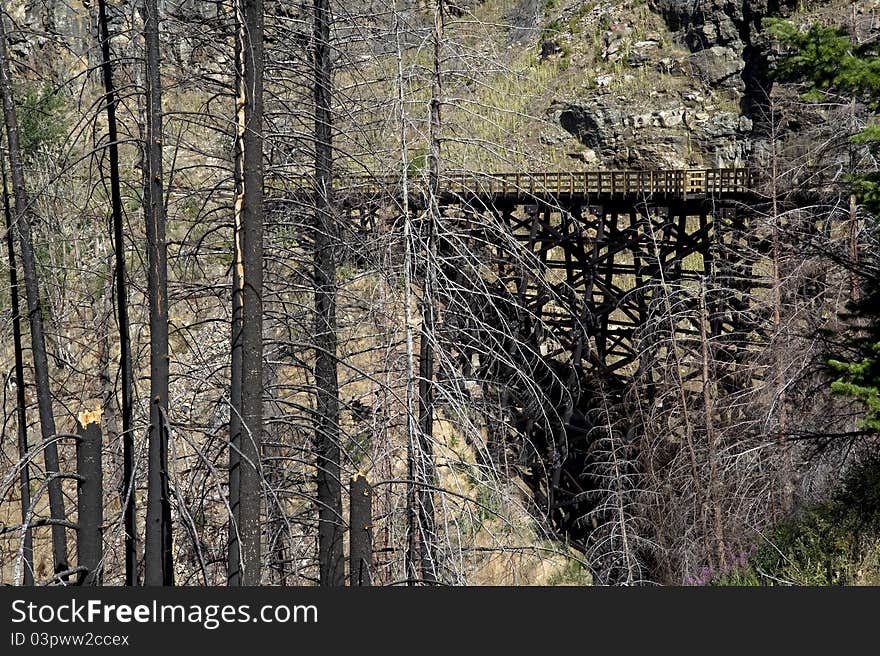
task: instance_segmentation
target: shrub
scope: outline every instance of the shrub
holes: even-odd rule
[[[51,87],[48,83],[41,85],[29,83],[18,86],[15,93],[19,126],[19,135],[22,152],[25,157],[31,157],[56,147],[67,133],[68,126],[63,114],[66,104],[65,98]]]
[[[820,586],[853,584],[860,573],[860,566],[880,538],[880,457],[874,456],[853,467],[843,481],[839,490],[831,500],[805,509],[761,535],[756,547],[743,566],[730,569],[707,581],[691,580],[712,585],[803,585]]]

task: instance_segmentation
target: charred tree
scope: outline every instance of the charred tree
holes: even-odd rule
[[[431,93],[428,122],[429,131],[427,216],[425,248],[426,262],[423,295],[419,361],[419,437],[415,462],[415,475],[410,478],[418,487],[418,525],[409,531],[417,540],[421,579],[429,584],[437,581],[436,524],[433,494],[435,479],[433,460],[434,388],[434,351],[432,343],[436,325],[434,257],[436,253],[437,224],[440,218],[439,196],[440,192],[440,180],[442,80],[442,67],[441,52],[444,33],[444,1],[436,0],[432,40],[433,48]]]
[[[324,586],[343,586],[345,581],[339,439],[339,394],[337,374],[336,269],[334,248],[335,222],[332,203],[333,148],[332,137],[332,70],[330,40],[331,13],[329,0],[314,0],[314,51],[313,55],[315,115],[314,266],[314,282],[316,321],[315,336],[315,381],[317,393],[315,447],[316,451],[320,581]]]
[[[240,477],[242,421],[241,388],[242,374],[242,300],[243,292],[242,273],[243,233],[241,224],[243,197],[242,191],[243,165],[242,141],[244,129],[244,100],[242,96],[242,53],[239,23],[239,12],[236,4],[235,19],[236,25],[235,54],[236,70],[235,75],[236,101],[235,105],[236,125],[234,161],[234,198],[233,219],[234,223],[232,272],[231,323],[230,417],[229,424],[229,500],[230,512],[227,554],[227,581],[230,586],[239,585],[241,580],[241,563],[239,533],[240,511]]]
[[[230,495],[234,505],[230,538],[228,581],[230,585],[258,585],[260,581],[260,529],[262,414],[262,352],[263,220],[264,216],[262,138],[263,104],[263,0],[244,0],[236,5],[238,71],[237,132],[237,159],[235,213],[235,248],[233,282],[233,362],[232,377],[233,393],[233,422],[231,426]]]
[[[349,572],[350,586],[371,586],[372,575],[372,489],[365,475],[359,472],[351,478],[349,488],[350,492],[349,551]]]
[[[101,412],[80,412],[76,453],[78,478],[77,489],[77,567],[82,568],[79,578],[80,585],[97,585],[101,583],[101,566],[103,558],[102,532],[103,514],[103,474],[101,457],[102,447],[102,434],[100,420]]]
[[[166,223],[163,184],[162,141],[162,114],[158,8],[156,0],[146,0],[144,4],[144,36],[146,48],[146,105],[145,182],[144,211],[147,237],[150,344],[150,422],[148,442],[148,490],[145,538],[145,585],[173,585],[173,569],[171,549],[171,520],[168,475],[168,438],[167,415],[169,403],[169,368]]]
[[[28,450],[25,386],[18,277],[13,235],[14,229],[8,189],[5,161],[0,156],[0,172],[2,170],[3,202],[6,230],[6,243],[9,261],[9,274],[16,390],[16,406],[18,449],[21,469],[20,476],[20,487],[22,522],[26,525],[28,521],[30,502],[30,468]],[[24,533],[23,558],[24,566],[23,583],[27,586],[33,585],[33,533],[30,526],[26,526]]]
[[[119,164],[118,135],[116,113],[118,103],[113,78],[113,68],[111,58],[111,38],[108,26],[106,0],[98,0],[98,25],[102,59],[102,73],[108,130],[109,176],[111,199],[111,211],[115,266],[115,284],[116,306],[120,345],[119,369],[121,381],[121,407],[123,455],[122,485],[120,491],[124,515],[125,545],[125,574],[126,586],[137,585],[137,566],[135,497],[134,482],[134,446],[132,420],[133,384],[126,275],[126,265],[124,248],[123,217]]]
[[[53,403],[50,387],[48,357],[46,349],[42,310],[32,233],[33,215],[26,188],[22,155],[19,139],[18,122],[10,76],[10,64],[8,56],[4,15],[0,11],[0,95],[2,99],[12,186],[15,203],[15,224],[19,242],[28,310],[34,371],[41,432],[44,443],[45,474],[49,481],[48,488],[51,518],[60,522],[66,518],[60,474]],[[59,572],[68,570],[66,533],[62,523],[52,523],[53,556],[55,571]]]

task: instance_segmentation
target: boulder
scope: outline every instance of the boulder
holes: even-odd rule
[[[652,60],[659,47],[658,41],[652,40],[645,40],[637,42],[631,46],[630,54],[627,59],[627,63],[633,67],[641,66]]]
[[[554,40],[548,39],[541,42],[541,51],[539,57],[540,61],[544,61],[552,56],[560,53],[563,51],[561,46]]]
[[[746,65],[736,49],[714,46],[710,48],[692,53],[688,59],[693,71],[704,81],[713,86],[719,86],[743,90],[744,86],[741,74]]]
[[[656,116],[658,117],[660,125],[665,128],[670,128],[679,126],[683,123],[684,111],[683,109],[676,109],[672,110],[663,110],[656,112]]]
[[[564,130],[574,136],[584,145],[590,148],[598,147],[605,139],[603,122],[595,111],[584,106],[571,104],[561,111],[559,115],[559,123]]]
[[[598,166],[601,162],[600,158],[594,150],[589,148],[584,149],[584,150],[571,153],[567,153],[568,157],[585,164],[588,166]]]
[[[668,74],[674,77],[683,77],[686,73],[686,68],[687,64],[684,60],[671,58],[672,57],[665,57],[658,60],[654,65],[654,69],[661,73]]]

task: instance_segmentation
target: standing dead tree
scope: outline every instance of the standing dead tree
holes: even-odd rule
[[[315,381],[317,397],[315,446],[317,457],[317,498],[319,521],[319,556],[321,585],[344,586],[345,572],[343,553],[343,527],[339,438],[339,388],[337,374],[337,357],[335,223],[333,200],[333,144],[331,34],[332,15],[329,0],[314,0],[313,50],[315,119],[314,127],[315,169],[314,201],[315,205],[314,229],[315,351]]]
[[[132,586],[137,584],[137,529],[134,481],[134,469],[133,398],[133,379],[131,345],[129,329],[128,300],[124,246],[124,220],[122,206],[117,123],[116,115],[118,102],[114,83],[111,50],[111,38],[108,22],[106,0],[98,0],[98,25],[102,59],[101,64],[107,121],[112,225],[115,262],[115,290],[120,350],[119,369],[121,380],[121,407],[123,454],[123,470],[120,494],[124,513],[126,585]]]
[[[102,582],[103,548],[103,485],[101,412],[83,411],[79,416],[79,421],[76,454],[78,479],[77,484],[77,565],[81,568],[79,583],[83,585],[98,585]]]
[[[262,476],[261,451],[263,424],[262,321],[263,201],[262,98],[263,76],[263,0],[244,0],[236,5],[237,100],[236,176],[233,314],[232,422],[231,429],[230,474],[231,519],[228,580],[230,585],[258,585],[260,581],[260,509]]]
[[[49,368],[43,322],[43,317],[32,231],[33,214],[26,187],[19,135],[18,121],[12,87],[5,23],[5,16],[0,11],[0,95],[2,99],[12,186],[15,203],[15,224],[19,242],[28,309],[35,380],[42,438],[44,442],[45,469],[47,478],[51,518],[57,522],[65,520],[64,500],[60,476],[60,468],[57,444],[55,439],[56,429],[49,375]],[[68,569],[67,543],[64,525],[53,522],[52,529],[53,554],[55,571],[60,572]]]
[[[357,473],[350,480],[349,486],[350,494],[349,545],[349,576],[350,586],[371,586],[372,574],[372,508],[372,489],[366,477],[361,473]]]
[[[146,52],[146,129],[144,179],[144,210],[148,257],[148,292],[150,316],[150,422],[148,444],[148,488],[145,547],[145,585],[173,585],[174,579],[168,462],[169,363],[166,223],[162,156],[163,146],[159,29],[159,14],[157,0],[146,0],[143,7],[144,37]]]
[[[434,399],[435,394],[434,367],[435,352],[432,341],[436,339],[435,272],[437,224],[441,218],[439,202],[441,175],[442,50],[444,37],[445,9],[443,0],[438,0],[434,5],[433,27],[431,31],[432,65],[431,70],[431,95],[428,103],[427,136],[429,147],[426,164],[427,184],[424,204],[427,209],[423,223],[424,271],[422,290],[418,383],[418,433],[415,442],[410,437],[408,465],[410,483],[408,506],[409,525],[408,529],[407,570],[409,581],[414,582],[420,579],[427,584],[436,583],[438,574],[434,501],[435,476],[433,463]]]
[[[5,238],[9,262],[10,298],[11,303],[16,394],[16,412],[18,447],[18,452],[21,463],[20,481],[22,522],[25,527],[24,538],[22,547],[24,568],[23,583],[27,586],[33,585],[33,531],[27,524],[27,517],[30,504],[30,464],[28,460],[28,448],[26,398],[18,276],[14,244],[14,228],[7,179],[5,159],[0,154],[0,171],[2,175],[3,208],[6,228]]]

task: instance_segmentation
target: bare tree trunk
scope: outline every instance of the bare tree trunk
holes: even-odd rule
[[[860,299],[860,277],[854,272],[858,270],[859,260],[859,250],[858,245],[859,223],[856,198],[855,194],[850,194],[849,203],[849,213],[848,238],[850,267],[852,272],[850,275],[850,289],[851,301],[855,303]]]
[[[168,428],[165,423],[168,413],[169,393],[168,316],[166,231],[166,220],[164,202],[162,153],[162,113],[158,13],[157,0],[144,0],[144,36],[146,48],[147,126],[146,144],[145,189],[144,208],[148,249],[148,284],[150,336],[150,421],[148,451],[148,489],[145,552],[145,585],[173,585],[173,568],[171,548],[171,521],[168,476]]]
[[[231,515],[229,519],[229,532],[227,554],[227,581],[230,586],[241,585],[240,525],[240,480],[242,424],[241,420],[242,370],[241,315],[242,308],[241,297],[243,291],[241,282],[240,233],[240,213],[236,210],[236,227],[233,269],[231,360],[230,412],[229,435],[229,503]]]
[[[134,445],[132,419],[133,391],[133,379],[128,311],[128,298],[126,282],[126,267],[124,247],[123,223],[116,114],[117,103],[111,59],[111,38],[109,32],[105,0],[98,0],[98,25],[102,56],[102,68],[108,126],[111,206],[115,260],[115,279],[120,350],[121,403],[123,455],[123,473],[120,493],[124,512],[126,585],[131,586],[137,585],[137,533],[135,507],[134,472]]]
[[[232,276],[231,367],[229,441],[229,501],[230,511],[227,556],[227,581],[230,586],[241,585],[241,566],[239,525],[240,521],[240,484],[242,413],[241,397],[242,363],[242,297],[244,292],[242,278],[243,232],[242,227],[243,193],[243,134],[245,129],[242,48],[240,12],[237,1],[234,6],[235,18],[235,77],[236,99],[235,107],[236,123],[234,162],[234,222]]]
[[[715,398],[712,387],[711,356],[711,349],[708,324],[709,320],[707,306],[705,285],[701,284],[700,291],[700,330],[702,370],[702,392],[704,405],[709,477],[707,484],[707,496],[711,508],[715,538],[716,553],[720,568],[726,567],[726,556],[721,499],[718,476],[717,455],[717,438],[714,420],[715,408]]]
[[[855,192],[849,195],[849,214],[848,235],[850,275],[850,288],[851,302],[855,303],[859,300],[861,295],[860,278],[857,273],[859,262],[859,248],[858,244],[859,228],[859,221],[857,209],[857,200]],[[849,171],[855,171],[857,167],[857,149],[851,145],[849,155]],[[850,107],[852,127],[857,127],[857,106],[856,99],[852,98]],[[855,28],[853,23],[852,33],[855,37]],[[853,4],[853,12],[855,12],[855,4]]]
[[[5,159],[0,156],[0,171],[2,171],[3,201],[6,230],[6,240],[9,262],[9,275],[11,303],[14,357],[15,363],[16,399],[18,450],[21,462],[20,487],[22,523],[27,525],[30,505],[30,466],[28,456],[26,403],[19,293],[19,287],[13,233],[14,229],[7,182]],[[25,567],[23,581],[24,586],[33,586],[33,531],[28,525],[24,532],[23,559]]]
[[[103,555],[102,533],[103,513],[103,476],[101,456],[102,452],[102,433],[100,421],[100,411],[95,413],[87,411],[80,413],[76,453],[77,457],[77,472],[79,476],[77,487],[77,566],[87,568],[80,574],[79,583],[85,585],[97,585],[101,583],[101,567]]]
[[[233,358],[232,381],[232,390],[233,416],[240,409],[240,417],[234,417],[231,425],[230,492],[233,514],[230,538],[228,581],[230,585],[259,585],[261,578],[261,529],[260,525],[262,417],[263,413],[262,339],[263,179],[262,143],[263,31],[263,0],[244,0],[236,5],[238,71],[237,142],[237,183],[241,185],[235,199],[235,247],[233,309]]]
[[[404,252],[404,295],[406,366],[406,400],[407,466],[406,507],[407,511],[407,543],[404,555],[404,570],[406,581],[415,582],[419,575],[417,569],[419,560],[416,479],[417,474],[416,455],[419,448],[419,429],[415,409],[416,389],[417,385],[415,367],[415,335],[413,313],[413,292],[414,254],[413,219],[409,205],[409,160],[402,52],[399,22],[395,22],[396,51],[398,83],[398,106],[400,125],[401,163],[401,186]]]
[[[45,474],[49,482],[48,489],[51,517],[58,521],[66,518],[61,481],[56,475],[60,473],[58,451],[55,439],[56,429],[54,416],[38,280],[31,228],[32,212],[26,190],[22,157],[19,141],[18,124],[10,77],[10,66],[7,49],[4,16],[0,11],[0,93],[2,97],[12,184],[15,201],[15,223],[19,239],[29,318],[36,389],[42,437],[44,441]],[[66,537],[64,525],[52,524],[53,559],[56,573],[68,570]]]
[[[775,111],[775,106],[771,104],[771,175],[770,179],[771,189],[772,255],[772,320],[774,332],[774,339],[779,340],[782,332],[782,298],[780,229],[779,224],[780,218],[778,204],[778,138]],[[787,437],[788,429],[787,403],[788,399],[784,369],[787,361],[780,349],[780,355],[777,359],[774,379],[779,406],[777,432],[776,438],[778,446],[782,449],[781,495],[781,509],[784,514],[792,507],[794,499],[794,467],[791,450]]]
[[[434,275],[437,225],[440,215],[439,203],[440,181],[440,141],[442,90],[441,51],[444,28],[444,0],[437,0],[435,7],[434,28],[432,33],[433,53],[431,96],[429,108],[429,151],[427,161],[429,190],[426,241],[425,245],[426,261],[422,311],[422,327],[420,339],[419,374],[419,438],[414,481],[418,488],[418,530],[420,573],[423,581],[429,583],[436,582],[438,568],[436,546],[435,514],[433,492],[435,481],[433,458],[434,386],[434,349],[431,341],[434,337],[436,318],[436,311],[434,303]]]
[[[337,377],[336,266],[334,248],[335,223],[332,204],[333,149],[332,136],[332,80],[330,38],[331,13],[329,0],[314,0],[315,157],[314,277],[316,318],[315,341],[315,380],[317,397],[315,445],[316,449],[320,579],[322,586],[342,586],[346,582],[343,552],[343,526],[340,469],[338,381]]]
[[[359,472],[350,479],[350,519],[349,523],[350,539],[349,560],[350,586],[370,586],[372,578],[372,538],[371,534],[372,514],[372,489],[365,475]]]

